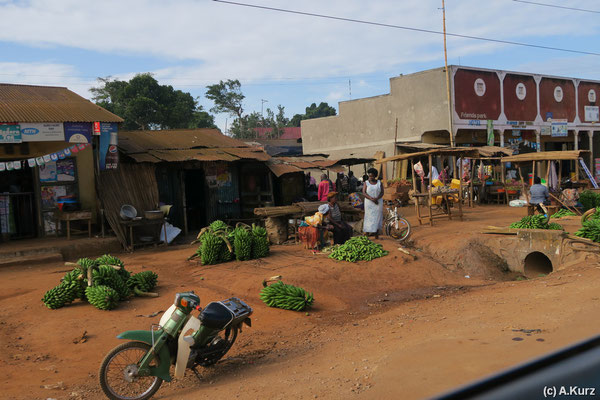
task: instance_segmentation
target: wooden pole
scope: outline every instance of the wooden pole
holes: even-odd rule
[[[459,189],[458,200],[459,216],[461,221],[463,220],[462,205],[462,199],[463,201],[462,192],[463,184],[462,175],[461,178],[459,180]],[[461,162],[461,170],[462,168],[462,160]],[[451,220],[450,211],[449,213],[450,218]],[[449,209],[450,209],[450,205],[448,204]]]
[[[562,182],[562,161],[560,160],[558,160],[558,170],[559,168],[558,174],[558,178],[559,190],[560,190]]]
[[[518,170],[522,186],[522,192],[525,194],[527,202],[529,203],[529,195],[527,191],[525,190],[525,186],[522,171],[520,165],[518,166]]]
[[[414,162],[412,158],[410,161],[413,190],[414,194],[417,194],[416,183],[416,179],[414,169]],[[415,208],[417,215],[418,220],[420,226],[422,223],[419,205],[419,197],[414,197]]]
[[[432,154],[428,154],[429,170],[429,174],[428,195],[429,193],[428,200],[428,208],[429,212],[430,226],[433,226],[432,207],[432,184],[431,186],[432,178]]]
[[[470,159],[469,164],[469,176],[470,180],[469,184],[470,188],[469,199],[469,205],[472,209],[474,207],[473,198],[473,193],[474,189],[473,184],[473,177],[475,165],[475,161]],[[462,173],[461,171],[460,179],[462,179]]]
[[[394,150],[393,155],[395,156],[397,152],[397,145],[396,147],[398,128],[398,118],[396,118],[395,123],[395,129],[394,146]],[[396,177],[396,168],[398,161],[393,161],[392,175],[392,179],[395,179]]]
[[[455,146],[454,140],[452,118],[452,107],[450,85],[449,72],[448,67],[447,56],[446,35],[445,2],[446,1],[442,0],[443,22],[444,49],[445,67],[445,71],[447,91],[448,111],[449,121],[450,146],[453,147]]]

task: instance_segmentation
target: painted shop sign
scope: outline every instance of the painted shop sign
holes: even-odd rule
[[[55,141],[65,141],[63,123],[20,123],[21,134],[23,142]]]
[[[20,126],[17,124],[0,124],[0,143],[20,143],[22,142]]]

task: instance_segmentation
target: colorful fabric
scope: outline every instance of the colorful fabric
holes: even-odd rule
[[[317,212],[312,216],[305,217],[305,222],[309,225],[313,227],[315,227],[321,225],[323,221],[323,215],[321,212]]]
[[[560,199],[566,206],[571,207],[575,207],[578,201],[579,197],[579,195],[576,189],[564,189],[560,195]]]
[[[342,217],[340,208],[338,204],[337,203],[332,206],[330,204],[330,210],[331,212],[329,216],[332,220],[338,222],[342,221]]]
[[[335,185],[332,181],[327,179],[328,180],[325,180],[321,181],[318,187],[318,200],[321,201],[327,201],[327,194],[331,191],[335,191]]]
[[[349,196],[349,200],[352,207],[358,207],[363,204],[362,203],[360,196],[359,197],[358,193],[351,193]]]

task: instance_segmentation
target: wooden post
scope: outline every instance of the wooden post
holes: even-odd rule
[[[485,188],[484,171],[483,164],[483,160],[480,160],[480,165],[479,169],[481,177],[480,180],[481,186],[480,195],[478,201],[481,204],[482,199],[484,190]]]
[[[473,174],[475,166],[475,161],[471,159],[469,161],[469,179],[470,177],[469,184],[470,188],[469,189],[469,207],[472,208],[474,207],[473,200]],[[462,178],[462,173],[461,171],[460,178],[461,180]]]
[[[501,181],[503,185],[505,195],[506,203],[507,205],[509,202],[509,197],[507,191],[506,184],[505,179],[506,181],[505,174],[505,165],[500,159],[501,169]]]
[[[551,160],[548,160],[547,163],[546,173],[545,178],[546,180],[546,184],[548,188],[549,191],[550,189],[549,181],[550,165]]]
[[[525,190],[525,186],[522,171],[520,165],[518,166],[518,170],[520,178],[522,185],[522,190],[526,197],[527,202],[529,203],[529,195],[527,191]]]
[[[536,163],[534,160],[532,163],[532,179],[530,183],[530,185],[534,184],[536,175]]]
[[[395,129],[394,146],[394,150],[393,155],[395,156],[397,152],[397,145],[396,147],[398,128],[398,118],[396,118],[395,123]],[[397,163],[397,161],[393,161],[392,178],[393,179],[397,178],[396,177],[396,175],[397,167],[396,169]]]
[[[410,161],[413,190],[414,193],[417,194],[416,183],[416,179],[414,169],[414,162],[412,158]],[[416,212],[419,223],[420,226],[422,223],[420,212],[419,203],[419,197],[414,197],[415,207]]]
[[[558,177],[559,191],[562,183],[562,161],[560,160],[558,160]]]
[[[432,207],[432,183],[432,154],[428,154],[429,170],[429,176],[428,195],[429,193],[428,200],[428,208],[429,212],[430,226],[433,226]]]
[[[458,200],[459,216],[462,222],[463,219],[462,210],[462,201],[463,199],[462,194],[463,184],[462,175],[461,178],[459,180],[459,189]],[[462,169],[462,160],[461,162],[461,171]],[[450,212],[449,211],[450,220],[451,218]]]

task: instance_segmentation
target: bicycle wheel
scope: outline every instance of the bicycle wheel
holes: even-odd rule
[[[402,241],[408,238],[411,232],[411,228],[409,222],[405,219],[399,217],[397,221],[389,221],[386,225],[386,234],[391,237],[397,240]]]
[[[146,400],[152,397],[160,387],[163,380],[154,376],[137,376],[137,364],[152,347],[148,344],[140,342],[126,342],[114,348],[104,359],[101,365],[99,373],[100,386],[107,397],[112,400]],[[156,358],[151,365],[156,366],[160,361]]]

